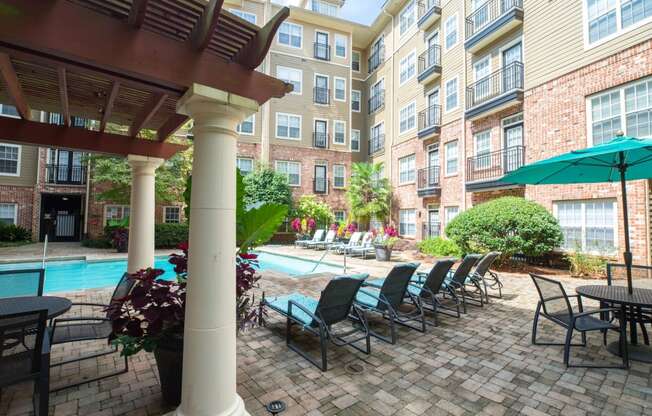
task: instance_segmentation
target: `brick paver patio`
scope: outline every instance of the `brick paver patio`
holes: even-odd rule
[[[329,372],[322,373],[284,345],[284,320],[271,312],[268,327],[254,329],[238,337],[238,390],[252,415],[266,415],[263,404],[278,399],[286,401],[289,409],[282,415],[507,415],[514,414],[543,415],[652,414],[652,365],[633,362],[631,371],[609,370],[566,369],[563,365],[561,347],[531,346],[530,341],[531,322],[537,298],[531,282],[525,275],[503,275],[506,296],[483,308],[471,307],[468,314],[459,319],[442,316],[439,327],[430,327],[426,334],[401,328],[396,346],[372,340],[372,354],[368,356],[348,348],[329,347]],[[151,354],[142,353],[130,359],[131,371],[127,374],[52,394],[50,398],[51,415],[158,415],[170,410],[161,401],[154,359]],[[317,295],[330,277],[292,278],[274,273],[265,273],[263,288],[268,296],[295,291]],[[120,357],[111,356],[79,364],[53,368],[51,375],[53,387],[70,379],[98,374],[121,364]],[[0,414],[10,416],[31,414],[31,384],[4,389],[0,406]],[[576,348],[573,357],[578,359],[618,361],[602,347],[601,335],[589,335],[589,349]],[[103,346],[97,342],[53,347],[53,360]],[[107,301],[111,290],[92,290],[68,295],[74,301]],[[352,260],[352,271],[372,270],[376,276],[392,265],[371,261]],[[552,336],[561,341],[562,331],[544,322],[541,332],[542,338]],[[576,286],[592,281],[562,278],[569,292]],[[361,364],[364,370],[358,375],[346,367],[352,363]],[[298,337],[307,346],[317,347],[315,340],[309,337]],[[308,251],[301,251],[303,257],[318,256]]]

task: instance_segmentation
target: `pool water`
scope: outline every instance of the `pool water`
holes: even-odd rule
[[[44,292],[49,293],[81,290],[94,288],[115,287],[127,268],[127,260],[90,261],[77,260],[75,261],[54,261],[46,263],[45,283]],[[267,270],[275,271],[297,277],[312,273],[342,273],[342,268],[321,264],[314,270],[316,262],[267,253],[259,253],[259,272]],[[167,257],[156,257],[154,266],[165,271],[162,278],[170,280],[175,279],[174,266],[167,262]],[[33,263],[18,263],[0,264],[0,270],[37,269],[41,267],[40,261]],[[12,296],[12,292],[19,290],[15,285],[5,280],[0,287],[0,297]]]

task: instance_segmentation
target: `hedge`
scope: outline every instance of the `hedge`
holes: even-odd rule
[[[6,224],[0,223],[0,241],[5,242],[14,242],[31,241],[31,232],[25,228],[17,225],[11,224]]]
[[[454,241],[444,239],[440,237],[432,237],[417,243],[417,246],[420,252],[435,257],[446,257],[451,256],[458,257],[462,257],[462,251]]]
[[[189,227],[187,223],[176,224],[172,223],[155,224],[155,248],[176,248],[180,243],[188,241],[189,233]]]

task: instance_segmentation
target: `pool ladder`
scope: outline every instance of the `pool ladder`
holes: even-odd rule
[[[324,253],[314,267],[310,273],[314,273],[317,268],[321,265],[324,259],[329,252],[331,252],[331,247],[327,247]],[[343,274],[347,276],[347,254],[345,249],[344,251],[343,256]]]

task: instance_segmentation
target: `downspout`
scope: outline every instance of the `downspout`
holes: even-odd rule
[[[262,165],[267,166],[269,165],[270,157],[270,128],[269,123],[270,105],[270,101],[266,101],[261,108],[261,148],[260,161]],[[272,8],[271,0],[265,0],[264,6],[263,19],[265,23],[270,19]],[[263,63],[265,75],[271,75],[271,49],[266,55]]]
[[[467,172],[466,169],[467,164],[466,163],[467,158],[466,151],[466,147],[467,131],[465,111],[466,105],[466,93],[468,70],[467,66],[468,60],[468,55],[465,49],[463,55],[463,85],[461,97],[462,104],[462,142],[461,151],[463,156],[462,163],[462,179],[461,184],[462,188],[461,193],[462,196],[461,211],[465,211],[467,206],[467,194],[465,185]],[[463,10],[462,16],[466,16],[466,2],[463,2]],[[462,35],[466,37],[466,30],[461,30]],[[463,48],[464,41],[467,39],[463,39],[462,46]],[[465,24],[461,25],[465,29]]]
[[[84,215],[83,234],[84,238],[88,238],[88,226],[89,208],[90,202],[89,204],[90,194],[90,182],[91,174],[90,176],[91,166],[90,161],[87,161],[86,168],[87,166],[86,173],[86,193],[85,198]]]
[[[393,112],[395,96],[394,67],[394,55],[396,46],[395,35],[395,26],[394,28],[395,19],[393,15],[387,12],[383,5],[382,12],[391,18],[392,47],[392,51],[389,58],[390,62],[386,62],[386,64],[390,64],[390,76],[386,77],[391,81],[391,100],[386,100],[386,111],[385,122],[387,126],[389,120],[391,128],[390,132],[391,138],[391,142],[388,147],[386,142],[385,150],[386,172],[389,176],[389,182],[392,183],[392,173],[393,165],[392,161],[394,137],[394,119]],[[390,198],[389,209],[390,207],[390,220],[392,219],[393,207],[393,198]],[[386,141],[387,143],[387,133],[388,129],[386,127]],[[385,55],[387,55],[387,49],[385,46]],[[388,113],[389,119],[387,116]]]

